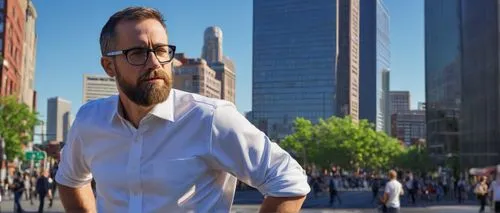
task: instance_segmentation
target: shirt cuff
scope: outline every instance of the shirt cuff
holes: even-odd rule
[[[302,172],[292,172],[295,174],[286,174],[279,176],[273,178],[269,180],[264,184],[257,189],[265,196],[278,197],[293,197],[306,196],[311,190],[309,185],[307,181],[307,176],[302,174]]]
[[[56,174],[55,179],[55,181],[59,184],[69,187],[74,188],[79,188],[84,186],[92,181],[92,177],[87,180],[77,180],[73,178],[71,178],[65,175],[59,170]]]

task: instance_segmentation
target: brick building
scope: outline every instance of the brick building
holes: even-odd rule
[[[24,34],[25,14],[26,8],[23,8],[20,0],[0,0],[0,50],[3,60],[1,63],[0,72],[0,96],[13,95],[19,96],[21,80],[21,74],[23,63],[23,52]]]

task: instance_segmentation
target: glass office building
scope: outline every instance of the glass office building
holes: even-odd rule
[[[471,166],[494,165],[499,164],[500,144],[500,84],[499,73],[500,69],[499,64],[499,1],[472,1],[462,0],[462,87],[460,132],[461,136],[460,147],[462,155],[462,162],[466,167]]]
[[[326,118],[334,115],[336,111],[335,106],[336,76],[336,16],[336,1],[326,0],[317,0],[312,3],[308,1],[273,0],[253,0],[253,75],[252,110],[254,124],[274,139],[279,139],[292,132],[293,122],[296,117],[303,117],[314,122],[321,118]]]
[[[427,0],[425,3],[426,89],[427,131],[427,140],[429,151],[444,163],[452,157],[457,157],[463,169],[480,166],[495,165],[500,161],[500,114],[499,105],[500,98],[499,33],[499,14],[498,1],[441,1]]]
[[[360,65],[360,119],[366,119],[375,125],[377,131],[381,131],[390,128],[390,121],[385,118],[384,97],[382,73],[389,70],[390,66],[390,59],[391,55],[390,50],[389,25],[389,13],[382,0],[367,0],[369,1],[360,0]]]
[[[458,154],[459,150],[459,113],[461,94],[460,90],[461,82],[461,5],[460,1],[445,1],[425,0],[425,57],[426,107],[427,144],[430,152],[434,154],[438,160],[443,162],[450,156]]]

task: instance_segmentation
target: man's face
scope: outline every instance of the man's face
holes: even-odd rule
[[[106,70],[109,75],[113,77],[116,76],[119,91],[127,96],[133,102],[141,106],[151,106],[162,102],[167,99],[172,86],[171,63],[160,64],[153,52],[150,52],[147,60],[144,65],[131,65],[124,54],[110,58],[112,62],[111,68]],[[137,47],[154,48],[168,44],[168,37],[165,29],[159,21],[152,19],[148,19],[140,21],[123,21],[118,24],[116,28],[116,46],[115,50],[123,50]]]

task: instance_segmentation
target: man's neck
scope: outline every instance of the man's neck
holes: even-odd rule
[[[119,96],[119,100],[121,104],[122,108],[123,117],[127,120],[132,123],[132,125],[136,128],[140,127],[139,126],[140,121],[152,110],[154,106],[150,106],[146,107],[138,105],[133,102],[129,99],[124,94],[120,94]]]

